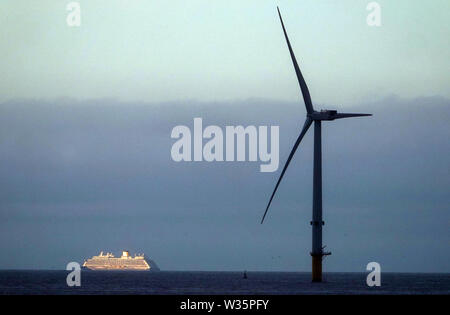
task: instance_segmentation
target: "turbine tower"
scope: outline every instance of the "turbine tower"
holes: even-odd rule
[[[329,252],[324,252],[322,244],[322,225],[324,225],[322,218],[322,163],[321,140],[321,122],[345,118],[367,116],[371,116],[371,114],[339,113],[335,110],[324,110],[318,111],[314,110],[309,91],[301,72],[292,49],[279,9],[277,8],[281,24],[290,54],[303,97],[307,113],[305,122],[303,128],[294,145],[284,166],[280,176],[272,194],[261,221],[263,223],[274,196],[290,162],[304,136],[307,132],[312,123],[314,123],[314,155],[313,178],[313,211],[311,224],[312,226],[312,249],[311,253],[312,259],[312,282],[322,282],[322,260],[323,256],[332,254]]]

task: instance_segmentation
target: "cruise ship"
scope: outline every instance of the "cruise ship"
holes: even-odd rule
[[[143,254],[132,256],[131,257],[128,251],[123,251],[121,257],[117,258],[111,253],[106,253],[100,252],[100,254],[84,261],[83,267],[93,270],[152,270],[150,269],[158,270],[155,264],[151,261],[147,261]]]

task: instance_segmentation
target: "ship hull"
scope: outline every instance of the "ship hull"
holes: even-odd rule
[[[141,267],[130,267],[122,266],[124,267],[108,266],[83,266],[83,269],[88,270],[93,270],[97,271],[106,270],[104,271],[109,270],[109,271],[114,270],[135,271],[149,271],[150,269],[151,268]]]

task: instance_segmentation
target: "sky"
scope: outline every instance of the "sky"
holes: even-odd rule
[[[449,172],[450,96],[448,1],[381,1],[382,26],[368,27],[366,1],[117,1],[81,1],[81,27],[67,27],[67,1],[39,1],[39,5],[20,1],[0,1],[0,269],[64,269],[69,261],[81,262],[103,250],[120,254],[121,249],[148,255],[163,270],[219,270],[310,271],[311,236],[313,129],[306,135],[279,189],[264,225],[258,224],[283,165],[303,125],[305,109],[275,8],[279,5],[292,44],[316,107],[375,114],[371,117],[323,123],[323,171],[324,243],[333,254],[325,259],[324,271],[366,271],[367,262],[380,262],[383,271],[414,272],[449,272],[450,180]],[[193,126],[193,117],[202,117],[204,125],[280,126],[280,169],[274,173],[260,173],[259,162],[173,162],[170,154],[174,139],[170,138],[172,128],[179,125]]]
[[[73,97],[79,99],[104,98],[117,98],[122,100],[153,102],[192,99],[215,101],[259,97],[292,101],[299,101],[299,94],[276,11],[276,5],[280,6],[291,41],[313,96],[313,100],[318,103],[355,105],[367,99],[392,94],[407,97],[442,95],[449,97],[450,27],[448,23],[450,4],[447,0],[420,1],[414,0],[378,1],[381,7],[381,27],[369,27],[366,22],[368,0],[320,1],[313,0],[295,1],[189,1],[97,0],[79,1],[81,9],[81,27],[68,27],[66,21],[67,15],[66,6],[70,1],[43,0],[36,4],[21,0],[0,2],[0,43],[1,57],[0,99]]]

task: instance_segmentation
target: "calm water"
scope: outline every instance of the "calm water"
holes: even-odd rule
[[[416,274],[382,273],[381,280],[381,287],[371,288],[366,286],[366,273],[328,273],[324,275],[325,283],[311,283],[309,273],[277,272],[247,272],[248,279],[243,279],[241,272],[153,272],[119,271],[81,271],[81,287],[67,287],[66,282],[67,271],[10,271],[0,271],[0,294],[450,294],[450,274]]]

